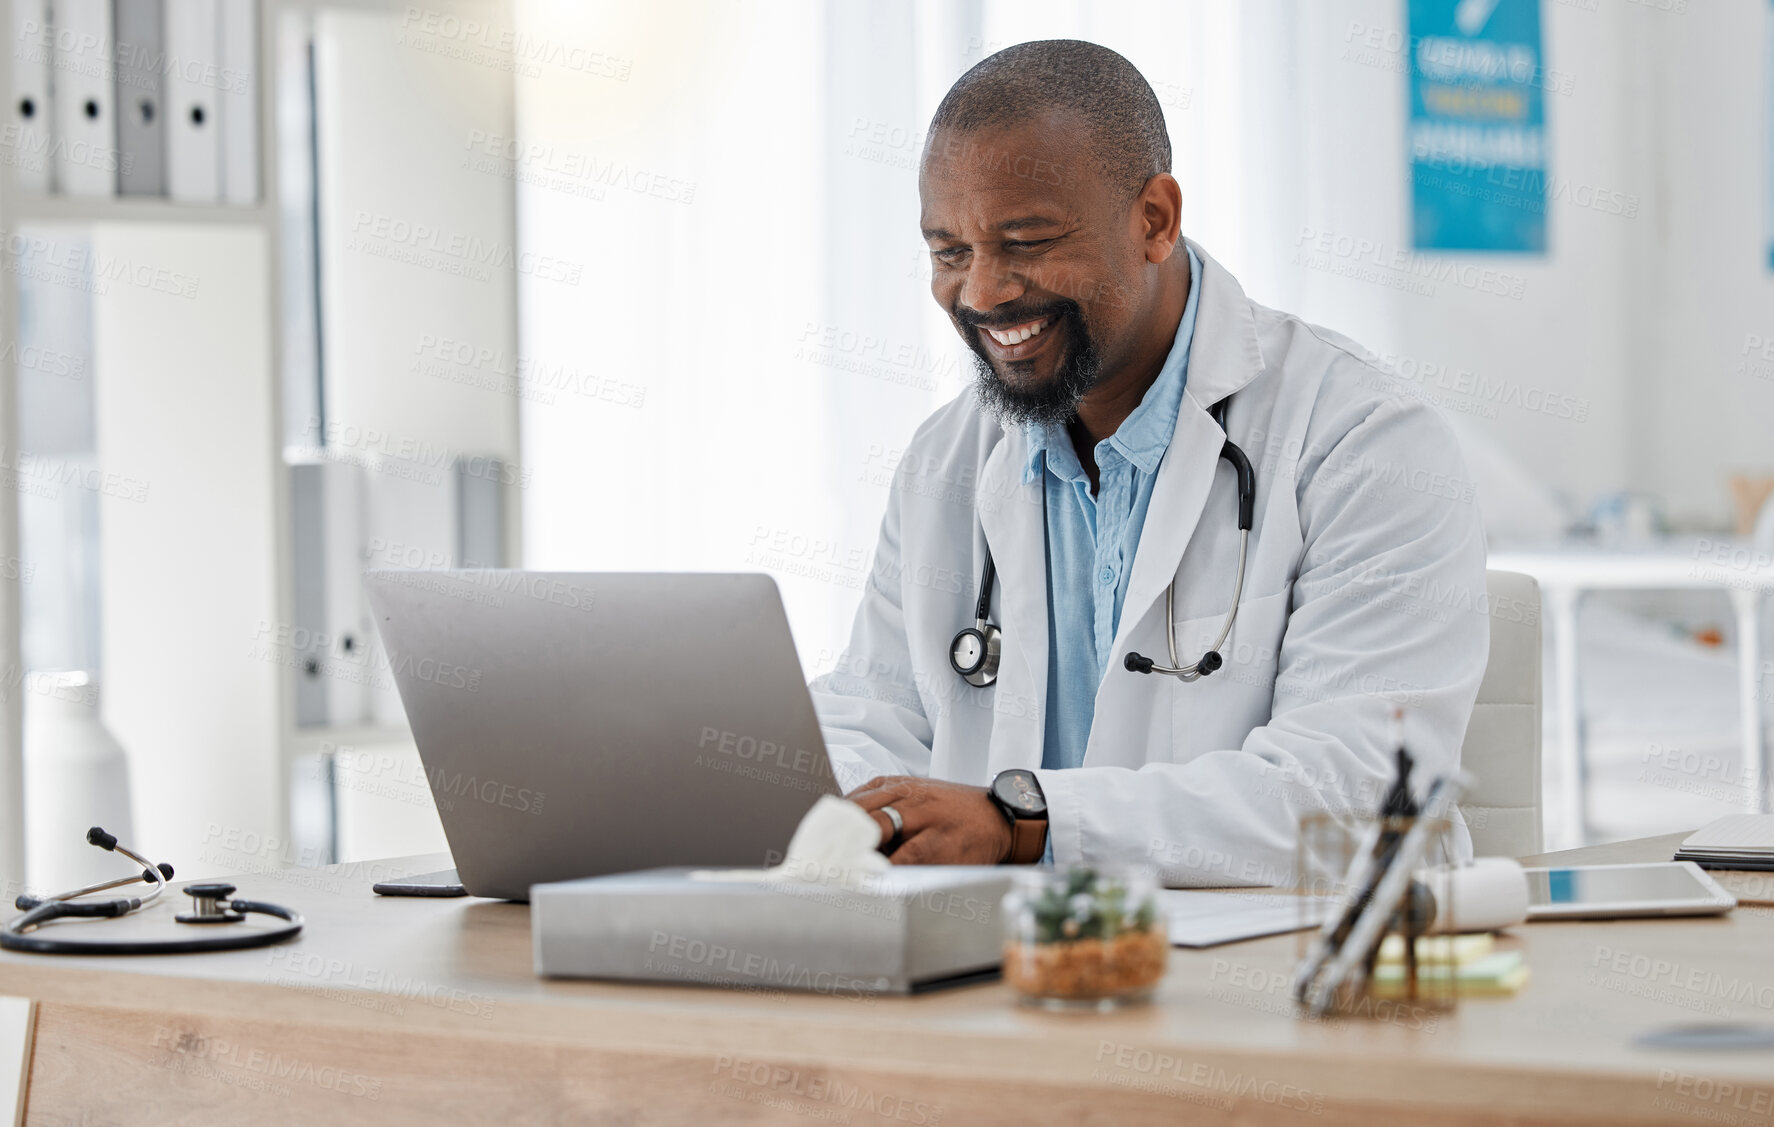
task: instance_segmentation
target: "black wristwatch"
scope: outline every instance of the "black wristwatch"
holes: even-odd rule
[[[1005,861],[1015,864],[1031,864],[1041,860],[1045,852],[1048,823],[1047,807],[1044,795],[1035,773],[1026,769],[1009,769],[998,774],[988,788],[988,794],[1010,823],[1012,839],[1010,853]]]

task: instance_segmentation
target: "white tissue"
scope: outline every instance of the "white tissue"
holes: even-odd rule
[[[703,870],[690,873],[692,880],[750,882],[793,881],[855,888],[892,867],[888,859],[877,850],[882,837],[879,824],[861,807],[845,799],[829,795],[821,796],[805,815],[791,839],[783,863],[767,869]]]

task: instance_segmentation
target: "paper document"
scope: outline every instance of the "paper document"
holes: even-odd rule
[[[1719,819],[1684,839],[1681,848],[1684,852],[1695,853],[1752,854],[1774,854],[1774,815],[1751,815],[1731,816]]]
[[[1167,915],[1170,940],[1173,946],[1207,947],[1235,941],[1302,930],[1322,924],[1330,902],[1322,898],[1305,898],[1288,894],[1183,890],[1164,890],[1159,893],[1161,910]]]
[[[1705,868],[1725,870],[1738,869],[1767,871],[1774,868],[1774,815],[1749,814],[1725,817],[1710,824],[1686,838],[1674,856],[1675,860],[1693,861]]]

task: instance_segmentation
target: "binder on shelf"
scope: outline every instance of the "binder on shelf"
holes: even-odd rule
[[[221,4],[220,39],[220,127],[222,199],[232,205],[252,205],[258,200],[258,105],[256,64],[257,48],[256,4],[235,2]]]
[[[120,196],[162,196],[166,194],[165,155],[165,119],[163,99],[163,65],[165,61],[162,0],[113,0],[113,24],[116,44],[115,113],[119,165],[118,188]]]
[[[52,0],[50,22],[54,30],[50,80],[53,92],[53,173],[56,189],[69,196],[106,197],[116,194],[119,164],[113,115],[114,77],[110,0]]]
[[[25,191],[47,192],[51,184],[52,135],[49,66],[53,44],[49,33],[47,0],[10,0],[11,97],[9,116],[13,129],[7,151],[0,154],[11,167],[14,185]]]
[[[217,0],[165,0],[166,88],[166,173],[169,196],[181,202],[214,203],[221,199],[221,156],[217,75],[220,70]]]

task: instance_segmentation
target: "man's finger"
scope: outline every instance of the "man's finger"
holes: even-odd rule
[[[938,845],[934,840],[936,835],[928,831],[906,838],[890,857],[894,865],[913,865],[942,863]]]
[[[891,804],[900,816],[901,827],[898,836],[902,843],[933,826],[940,819],[940,803],[933,809],[920,799],[927,797],[916,779],[902,777],[889,780],[887,784],[865,795],[856,796],[850,799],[870,814],[884,828],[883,845],[894,837],[889,818],[880,809]]]
[[[852,798],[863,793],[876,789],[894,780],[899,777],[875,776],[851,791],[846,797]]]
[[[882,785],[871,790],[853,792],[846,798],[864,809],[872,812],[883,806],[908,797],[907,779],[899,778],[882,780]]]
[[[877,809],[869,812],[871,818],[881,827],[881,838],[877,848],[885,847],[896,835],[890,819]]]

